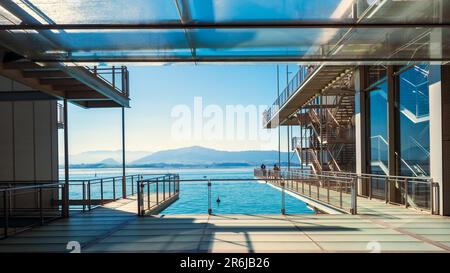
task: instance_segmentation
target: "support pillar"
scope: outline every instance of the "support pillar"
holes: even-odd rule
[[[429,103],[430,125],[430,175],[435,183],[439,186],[433,199],[438,201],[437,205],[432,209],[442,215],[450,216],[450,126],[449,122],[450,118],[450,65],[439,66],[431,64],[429,76]],[[429,53],[432,58],[441,57],[449,54],[449,49],[442,46],[450,43],[450,30],[445,29],[432,29],[430,36],[430,46]],[[440,18],[448,18],[450,15],[450,3],[447,1],[441,1],[441,6],[439,12]]]
[[[398,94],[399,94],[397,78],[394,74],[395,72],[395,66],[388,66],[387,71],[387,81],[388,91],[387,95],[388,99],[388,163],[389,175],[398,175],[399,171],[399,152],[398,152],[400,132],[399,131],[399,110],[398,106],[399,98]],[[399,203],[401,203],[401,190],[400,192],[401,185],[396,182],[391,181],[388,183],[389,189],[389,201]]]
[[[355,91],[355,124],[356,166],[356,173],[360,175],[368,172],[368,168],[367,168],[369,156],[368,152],[368,134],[369,114],[367,104],[367,94],[364,92],[366,79],[366,66],[360,66],[354,71]],[[358,184],[358,194],[368,195],[369,186],[367,182],[359,179]]]
[[[290,168],[290,125],[289,125],[285,128],[287,128],[287,150],[288,148],[287,155],[288,164],[287,168],[289,172]]]
[[[126,199],[127,195],[126,188],[126,170],[125,151],[125,109],[126,108],[122,107],[122,151],[122,198],[125,199]]]
[[[64,99],[63,103],[64,113],[64,147],[64,157],[65,175],[64,186],[65,184],[63,195],[63,207],[62,209],[63,217],[69,217],[69,205],[70,207],[69,200],[69,165],[69,153],[68,132],[68,108],[67,99]]]
[[[278,123],[278,167],[282,168],[281,167],[281,130],[279,122]],[[277,93],[278,109],[280,109],[280,90],[279,73],[279,67],[277,64]]]
[[[323,117],[323,95],[321,94],[319,98],[319,104],[320,124],[319,132],[320,136],[320,150],[319,157],[320,161],[319,161],[322,171],[324,166],[323,147],[323,138],[324,134],[323,129],[323,122],[324,124]]]
[[[300,158],[301,170],[305,169],[304,168],[304,163],[303,148],[304,144],[303,146],[303,127],[301,123],[300,122],[300,127],[299,125],[300,131],[300,150],[299,148],[300,154],[299,152],[300,157],[298,158]]]

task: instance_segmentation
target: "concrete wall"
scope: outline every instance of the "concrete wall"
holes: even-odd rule
[[[35,181],[58,180],[58,155],[57,112],[56,101],[18,101],[14,102],[4,101],[0,101],[0,181]],[[30,89],[27,87],[6,78],[0,76],[0,92],[22,91]]]

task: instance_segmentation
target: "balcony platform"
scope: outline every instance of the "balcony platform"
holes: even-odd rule
[[[353,66],[345,65],[336,65],[332,66],[328,65],[322,65],[314,69],[314,70],[288,97],[284,103],[280,107],[270,118],[264,128],[275,128],[279,125],[293,125],[289,121],[289,117],[318,94],[330,87],[330,84],[350,71]]]
[[[49,100],[60,99],[66,99],[75,104],[85,108],[125,107],[129,107],[128,81],[127,70],[120,68],[99,68],[98,72],[84,66],[64,65],[60,63],[42,64],[30,61],[21,56],[0,47],[0,75],[1,75],[24,85],[28,89],[22,90],[12,90],[8,92],[3,91],[0,99],[5,100],[37,100],[44,99]],[[114,78],[113,82],[110,82],[110,78]]]
[[[66,246],[69,241],[78,241],[81,245],[81,252],[265,252],[368,252],[380,250],[382,252],[450,252],[450,218],[426,214],[376,201],[370,201],[374,208],[371,213],[362,211],[359,215],[340,214],[294,215],[249,215],[235,214],[227,215],[162,215],[143,217],[136,217],[136,202],[134,198],[114,202],[85,213],[72,214],[71,218],[58,220],[46,226],[38,227],[9,238],[0,240],[0,252],[68,252]],[[378,209],[384,206],[384,213],[373,213],[378,203]]]

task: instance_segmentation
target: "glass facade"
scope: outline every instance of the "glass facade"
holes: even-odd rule
[[[372,89],[369,94],[370,124],[369,142],[370,144],[370,160],[369,169],[371,173],[378,174],[388,174],[388,110],[387,81],[384,80]]]
[[[430,173],[429,169],[430,153],[429,115],[429,65],[416,65],[402,72],[399,76],[399,106],[400,116],[399,120],[400,124],[400,145],[399,149],[400,153],[400,167],[399,169],[400,175],[411,176],[428,176]]]
[[[368,68],[368,80],[369,92],[368,96],[369,102],[369,143],[370,155],[368,166],[370,173],[377,174],[389,174],[389,139],[388,128],[389,120],[395,123],[397,133],[393,141],[399,146],[394,149],[398,151],[396,175],[409,176],[430,176],[430,150],[429,105],[429,65],[416,65],[403,68],[396,76],[397,85],[397,90],[388,90],[386,67],[375,66]],[[394,117],[389,117],[388,110],[388,92],[396,92],[398,100],[396,109],[398,118]]]

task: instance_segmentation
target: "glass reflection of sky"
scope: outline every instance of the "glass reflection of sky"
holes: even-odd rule
[[[400,85],[400,140],[400,156],[402,160],[400,170],[402,175],[406,175],[410,176],[415,175],[429,175],[429,160],[430,146],[429,123],[429,80],[428,82],[429,69],[429,65],[417,65],[403,72],[399,77]]]
[[[387,82],[385,81],[376,87],[376,89],[370,92],[370,136],[371,158],[371,162],[376,164],[371,164],[371,168],[372,173],[380,173],[381,169],[380,164],[384,164],[385,169],[388,167],[388,121],[387,88]]]
[[[275,1],[271,0],[225,0],[199,1],[189,0],[180,2],[187,2],[186,9],[190,11],[191,15],[193,21],[224,22],[237,21],[268,20],[308,20],[329,19],[338,8],[347,10],[355,0],[324,0],[318,1],[290,0],[279,0]]]

